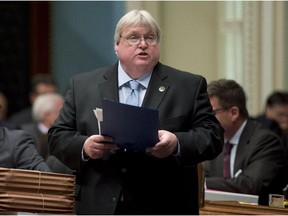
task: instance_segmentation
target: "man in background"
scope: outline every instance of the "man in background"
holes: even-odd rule
[[[43,94],[47,93],[56,92],[58,91],[57,85],[53,77],[49,74],[36,74],[32,79],[30,87],[29,99],[30,99],[31,106],[28,107],[23,109],[18,112],[11,115],[8,121],[19,126],[25,123],[28,123],[32,121],[32,106],[37,96]]]
[[[287,183],[287,171],[284,147],[279,137],[274,133],[259,123],[249,118],[249,114],[246,107],[246,97],[243,89],[239,84],[232,80],[221,79],[221,80],[211,82],[208,86],[208,94],[214,111],[217,118],[225,130],[224,136],[225,140],[224,149],[222,153],[215,159],[206,162],[206,183],[207,189],[211,189],[230,192],[259,195],[259,204],[268,205],[269,194],[274,193],[279,194]]]
[[[49,154],[48,137],[48,131],[53,124],[55,120],[59,115],[59,114],[64,102],[64,97],[57,93],[45,93],[47,94],[42,94],[36,97],[32,107],[32,114],[33,120],[32,122],[21,125],[21,128],[29,133],[33,138],[35,146],[38,152],[44,159],[50,168],[54,172],[61,173],[72,174],[72,171],[65,166],[55,157]]]
[[[255,119],[270,129],[275,132],[280,136],[285,147],[286,151],[287,159],[288,157],[288,92],[282,91],[273,91],[268,97],[266,101],[264,113],[256,117]],[[269,124],[269,122],[276,122],[273,124]]]
[[[47,139],[48,137],[48,131],[53,124],[55,120],[59,115],[59,114],[64,102],[64,97],[57,93],[45,93],[47,94],[42,94],[37,97],[34,101],[32,108],[32,121],[21,125],[21,128],[28,132],[32,136],[34,140],[35,146],[41,156],[45,159],[47,159],[49,152]]]

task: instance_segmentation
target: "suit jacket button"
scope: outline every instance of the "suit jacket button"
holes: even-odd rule
[[[113,203],[117,202],[117,198],[115,197],[113,197],[112,200],[112,202],[115,202]]]

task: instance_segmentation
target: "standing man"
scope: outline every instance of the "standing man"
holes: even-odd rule
[[[161,33],[158,25],[150,14],[143,10],[133,10],[122,17],[116,27],[114,38],[115,42],[115,51],[120,60],[113,66],[99,69],[92,72],[77,75],[71,79],[63,108],[56,122],[49,131],[50,153],[57,157],[70,168],[77,171],[77,182],[79,186],[75,214],[198,214],[198,193],[197,164],[205,160],[214,158],[222,151],[223,139],[223,130],[213,113],[206,90],[206,81],[202,76],[180,71],[160,63],[159,45]],[[100,135],[98,125],[93,111],[96,107],[101,108],[103,97],[125,104],[129,94],[131,79],[141,84],[138,90],[140,106],[159,110],[159,142],[144,152],[134,152],[116,148],[117,143],[113,143],[113,138]]]
[[[285,161],[285,154],[284,147],[276,133],[273,132],[250,118],[246,105],[246,97],[243,89],[239,84],[232,80],[221,79],[216,81],[211,82],[208,86],[208,92],[211,104],[217,118],[225,130],[224,136],[225,138],[224,151],[216,159],[206,162],[206,172],[207,170],[206,182],[207,188],[217,190],[239,193],[259,195],[259,204],[268,205],[269,194],[274,193],[279,194],[287,183],[287,169]]]

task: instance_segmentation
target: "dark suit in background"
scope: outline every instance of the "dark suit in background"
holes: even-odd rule
[[[233,170],[230,177],[226,175],[227,169],[224,176],[224,151],[215,159],[211,161],[206,161],[206,184],[208,189],[248,194],[259,195],[259,204],[268,205],[269,193],[281,194],[287,180],[287,171],[285,153],[284,147],[278,135],[259,123],[249,118],[249,114],[246,105],[246,98],[244,90],[235,80],[221,79],[209,83],[207,91],[216,116],[219,121],[225,130],[224,136],[226,141],[233,144],[232,152],[236,156],[230,158],[230,172]]]
[[[288,160],[288,134],[284,132],[276,121],[272,119],[268,119],[264,114],[262,115],[260,115],[254,119],[263,125],[277,134],[281,139],[283,144],[284,144],[286,154],[287,162]]]
[[[47,142],[48,138],[48,135],[41,132],[36,122],[31,122],[22,125],[21,128],[26,131],[32,136],[34,143],[35,146],[38,152],[43,158],[45,161],[49,155],[49,151]]]
[[[250,194],[259,195],[259,203],[262,204],[268,205],[268,201],[269,193],[281,194],[287,178],[287,173],[283,167],[284,154],[283,145],[281,145],[279,138],[270,131],[254,121],[248,120],[247,124],[242,133],[238,144],[234,166],[234,175],[240,170],[242,170],[238,177],[230,179],[223,179],[223,152],[214,160],[206,162],[207,176],[206,181],[208,189],[213,189],[232,192]]]
[[[0,127],[0,150],[1,154],[0,161],[0,167],[10,168],[25,169],[29,170],[50,171],[50,169],[44,161],[43,159],[38,153],[34,146],[33,141],[29,134],[22,130],[9,130],[6,128]]]

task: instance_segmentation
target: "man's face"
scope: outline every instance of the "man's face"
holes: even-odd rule
[[[233,119],[235,118],[232,112],[231,113],[231,109],[222,109],[224,108],[220,105],[218,97],[213,96],[209,98],[210,100],[211,105],[216,117],[225,131],[224,133],[224,137],[228,140],[233,136],[235,132],[233,128]]]
[[[287,132],[288,132],[288,104],[277,104],[270,107],[266,107],[266,114],[267,118],[273,119],[278,122],[278,123],[282,129],[283,130]]]
[[[30,100],[33,105],[33,103],[34,101],[38,95],[49,93],[55,93],[57,92],[57,88],[56,86],[51,84],[41,83],[36,86],[35,93],[31,93],[30,96]]]
[[[225,110],[221,106],[219,102],[218,98],[213,96],[214,97],[210,97],[210,102],[212,106],[212,108],[214,112],[216,117],[224,129],[226,130],[226,127],[229,127],[229,122],[227,118],[228,116],[227,117]]]
[[[159,47],[158,41],[154,44],[150,44],[143,39],[152,36],[157,37],[155,32],[151,31],[147,26],[141,25],[134,26],[128,27],[122,32],[121,37],[119,43],[115,45],[115,50],[118,56],[122,66],[125,71],[129,74],[136,70],[140,72],[147,72],[152,70],[159,60],[160,56]],[[137,44],[132,44],[126,39],[132,37],[140,37],[140,42]]]

